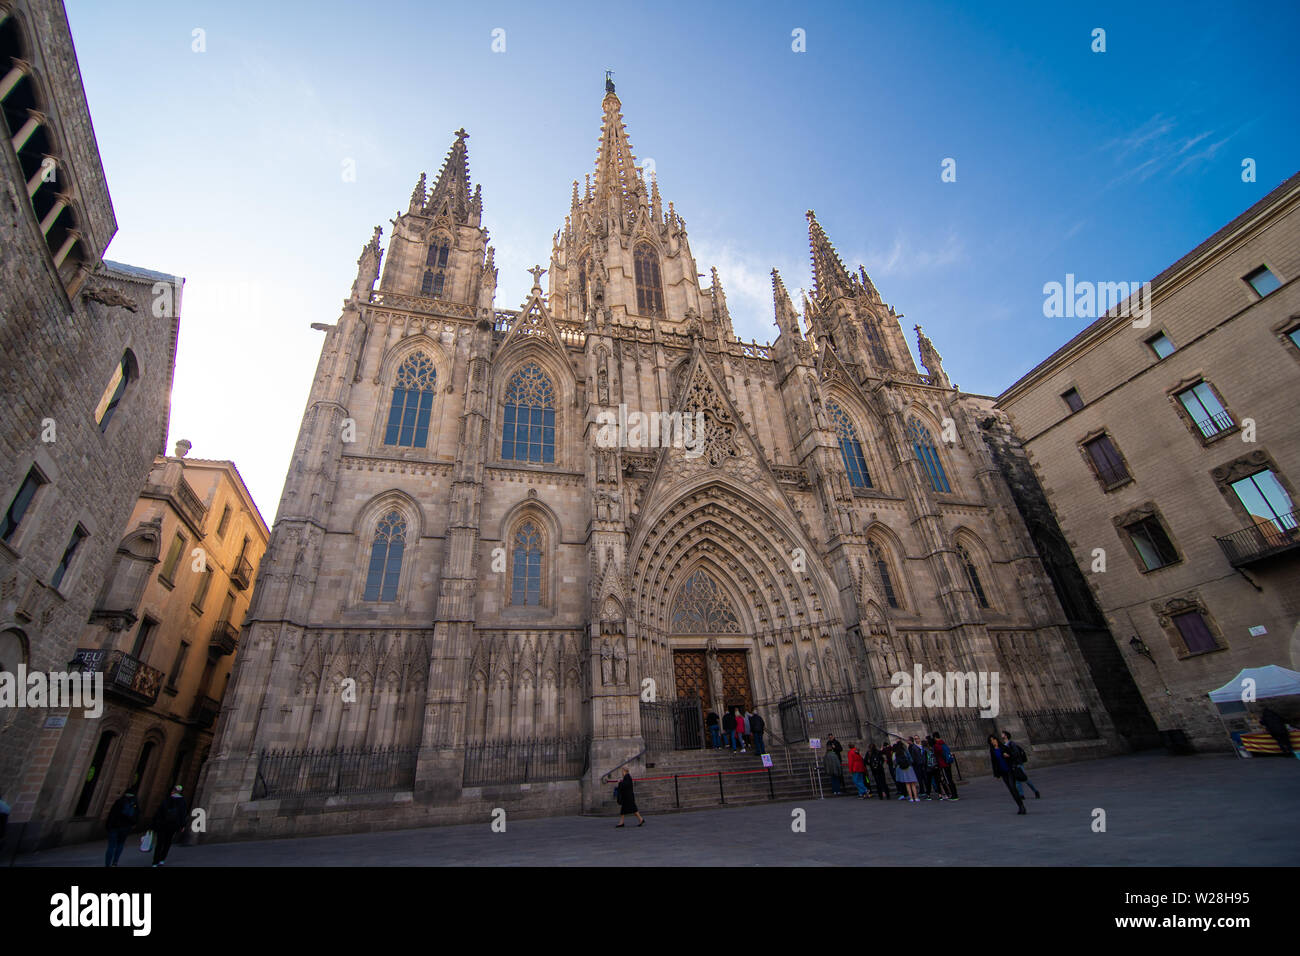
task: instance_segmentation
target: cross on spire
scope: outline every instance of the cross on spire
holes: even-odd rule
[[[606,78],[606,83],[605,88],[607,93],[615,93],[615,87],[612,80],[613,70],[605,70]]]

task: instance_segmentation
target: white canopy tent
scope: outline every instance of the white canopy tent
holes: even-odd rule
[[[1300,673],[1277,665],[1242,669],[1235,677],[1222,686],[1207,693],[1216,705],[1221,721],[1225,721],[1225,715],[1245,717],[1247,700],[1253,701],[1296,695],[1300,695]],[[1239,746],[1233,746],[1238,757],[1250,756]],[[1246,692],[1248,680],[1253,682],[1249,696]],[[1225,732],[1229,731],[1228,724],[1224,723]]]
[[[1300,695],[1300,673],[1277,665],[1268,665],[1263,667],[1245,668],[1226,684],[1209,692],[1208,696],[1217,704],[1224,703],[1242,703],[1244,698],[1245,680],[1252,680],[1254,684],[1252,699],[1262,699],[1293,695]]]

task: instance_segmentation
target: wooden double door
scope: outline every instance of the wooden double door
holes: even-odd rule
[[[721,687],[715,692],[710,676],[709,662],[705,650],[684,649],[673,652],[676,695],[679,699],[699,697],[703,700],[705,713],[712,710],[721,715],[729,708],[738,706],[752,711],[754,701],[748,666],[748,652],[744,650],[717,650],[716,656],[720,671]]]

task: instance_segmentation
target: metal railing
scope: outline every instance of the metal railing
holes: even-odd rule
[[[1300,544],[1300,531],[1297,527],[1297,512],[1293,510],[1272,520],[1259,518],[1255,524],[1228,535],[1216,538],[1230,564],[1236,566],[1247,564],[1294,548]]]
[[[702,700],[698,697],[666,701],[640,702],[641,729],[646,748],[654,753],[675,750],[702,749],[705,745]]]
[[[1018,716],[1023,721],[1028,738],[1035,743],[1047,743],[1096,739],[1099,735],[1090,712],[1085,709],[1063,709],[1054,708],[1039,711],[1019,712]]]
[[[162,687],[163,672],[144,663],[137,658],[120,650],[107,650],[82,647],[75,652],[74,659],[80,662],[83,673],[103,672],[106,691],[125,698],[135,703],[154,704]]]
[[[815,736],[820,737],[831,733],[852,741],[860,735],[861,729],[851,694],[792,694],[782,699],[777,706],[783,740],[788,743],[806,740]]]
[[[571,736],[491,741],[467,744],[465,751],[463,781],[465,786],[540,782],[579,779],[587,772],[591,737]]]
[[[1209,438],[1232,428],[1235,424],[1230,415],[1225,412],[1211,414],[1209,418],[1196,422],[1197,427],[1205,438]]]
[[[254,799],[321,794],[343,794],[411,790],[414,786],[418,748],[357,748],[295,751],[262,751],[253,792]]]
[[[1123,463],[1110,465],[1096,464],[1097,474],[1104,485],[1108,487],[1121,483],[1130,479],[1130,475]]]

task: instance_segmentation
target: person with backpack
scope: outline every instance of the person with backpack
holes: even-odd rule
[[[154,831],[154,853],[153,866],[158,867],[164,864],[174,838],[179,833],[184,833],[189,817],[188,807],[182,795],[182,786],[177,784],[160,805],[153,819],[152,827]]]
[[[764,747],[763,736],[765,729],[765,722],[759,713],[752,713],[749,715],[751,732],[753,739],[755,754],[759,756],[766,752]]]
[[[917,794],[917,777],[908,748],[901,738],[894,746],[895,778],[901,790],[905,789],[905,793],[900,793],[900,799],[915,803],[919,801]]]
[[[952,773],[952,767],[955,760],[948,746],[939,733],[934,732],[934,747],[938,772],[938,776],[945,787],[950,801],[959,799]]]
[[[1002,780],[1011,795],[1019,807],[1018,814],[1027,814],[1022,794],[1017,789],[1013,771],[1013,759],[1009,750],[1005,747],[996,734],[990,734],[988,740],[990,761],[992,772],[995,778]]]
[[[1041,794],[1028,777],[1024,767],[1028,759],[1027,753],[1022,746],[1013,741],[1009,732],[1003,730],[1002,735],[1005,747],[1013,761],[1012,774],[1018,792],[1023,796],[1022,784],[1028,785],[1034,793],[1036,798],[1040,798]]]
[[[873,742],[869,747],[866,760],[876,787],[878,797],[882,800],[888,800],[890,796],[886,774],[886,758],[880,747]]]
[[[728,708],[722,719],[723,740],[729,746],[733,753],[737,750],[739,744],[736,733],[736,718],[734,708]]]
[[[838,753],[833,749],[827,747],[823,762],[824,768],[830,780],[833,795],[839,795],[843,787],[843,767]]]
[[[105,867],[117,866],[129,835],[139,822],[140,810],[134,788],[129,788],[112,805],[106,821],[106,827],[108,835],[108,843],[105,856]]]
[[[869,798],[869,792],[865,782],[865,775],[866,765],[863,756],[857,749],[855,743],[851,743],[848,750],[846,761],[848,770],[858,792],[859,798],[864,799]]]
[[[927,793],[923,798],[929,800],[934,798],[930,794],[936,794],[940,801],[948,799],[938,777],[937,761],[932,737],[926,737],[922,744],[924,755],[924,762]]]

